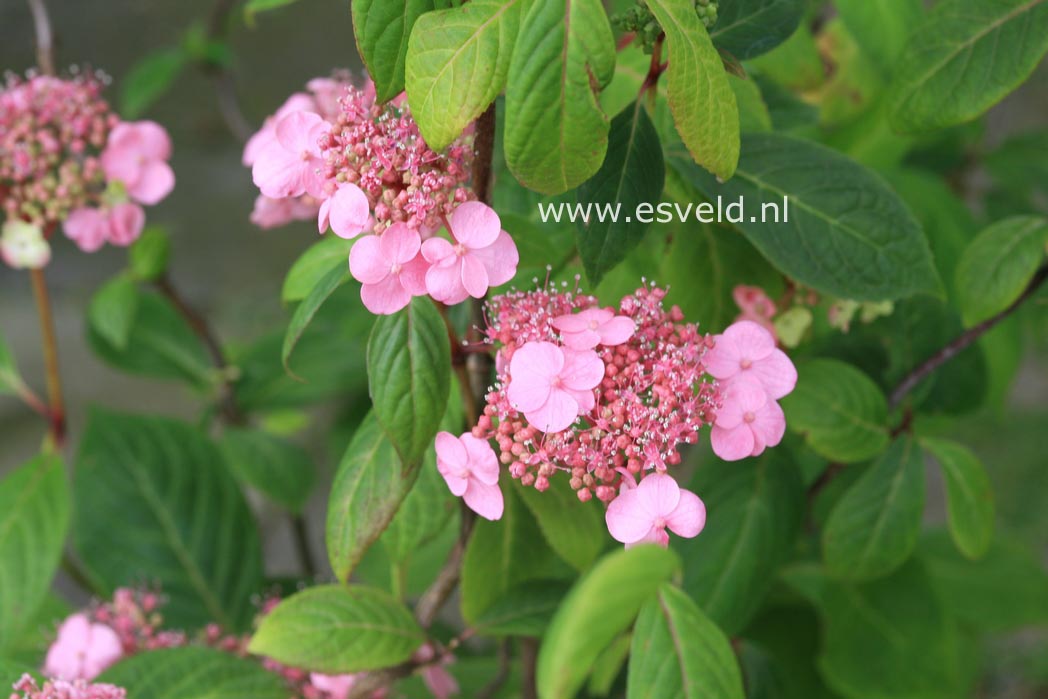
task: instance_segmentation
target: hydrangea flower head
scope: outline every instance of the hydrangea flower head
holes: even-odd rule
[[[499,466],[496,455],[486,440],[479,439],[468,433],[457,438],[449,432],[439,432],[436,437],[437,467],[454,495],[462,497],[468,506],[482,516],[490,520],[500,519],[503,513],[504,505],[503,495],[498,486]]]
[[[92,622],[86,613],[78,613],[67,618],[58,629],[57,639],[50,647],[46,656],[44,672],[49,676],[69,681],[78,680],[91,680],[124,655],[123,647],[120,638],[112,628],[105,624]]]
[[[126,690],[109,684],[90,684],[84,680],[68,681],[58,679],[45,681],[43,685],[38,685],[35,679],[26,673],[13,687],[16,693],[11,695],[11,699],[127,699]]]
[[[655,543],[664,547],[668,545],[667,529],[682,537],[689,538],[697,536],[705,526],[706,512],[704,504],[694,493],[680,488],[673,478],[663,473],[653,472],[647,475],[634,487],[624,489],[621,494],[610,503],[606,512],[606,522],[612,537],[629,547],[642,543]]]

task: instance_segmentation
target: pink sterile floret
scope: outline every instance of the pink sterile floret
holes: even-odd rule
[[[716,420],[711,433],[711,443],[715,453],[722,458],[730,461],[761,454],[768,446],[776,446],[781,440],[785,430],[785,416],[780,406],[768,396],[757,379],[749,376],[738,376],[731,381],[724,392],[723,402],[717,413]]]
[[[133,200],[146,205],[154,205],[166,197],[174,187],[176,177],[167,162],[171,156],[171,142],[165,129],[153,121],[121,122],[110,133],[106,147],[101,156],[102,167],[108,181],[122,181],[128,194]]]
[[[694,493],[680,488],[673,478],[663,473],[653,472],[645,476],[636,487],[624,489],[609,505],[606,514],[606,522],[612,537],[629,547],[641,543],[656,543],[665,547],[668,543],[667,528],[682,537],[689,538],[696,536],[703,529],[706,518],[706,510],[704,504]]]
[[[562,342],[568,347],[578,350],[591,349],[599,345],[616,346],[626,342],[633,334],[636,328],[633,321],[630,317],[616,315],[612,309],[595,308],[576,313],[557,317],[552,321],[553,327],[560,331]]]
[[[759,382],[772,400],[777,400],[793,390],[797,379],[796,369],[785,353],[776,348],[774,338],[766,329],[751,321],[739,321],[727,328],[723,334],[714,337],[715,344],[706,356],[707,373],[721,381],[727,381],[739,376],[750,376]]]
[[[593,410],[595,403],[594,390],[604,377],[605,365],[593,350],[576,351],[547,342],[529,342],[516,349],[510,363],[507,396],[513,408],[523,413],[531,425],[543,432],[558,432],[570,426],[578,416]]]
[[[344,183],[337,189],[333,195],[323,201],[320,208],[318,218],[318,229],[322,234],[330,227],[333,232],[340,237],[350,239],[355,237],[367,228],[370,222],[370,211],[368,201],[363,192],[355,185]]]
[[[253,179],[263,195],[274,198],[296,197],[307,194],[319,200],[327,196],[324,186],[324,179],[318,171],[324,165],[318,140],[330,130],[330,125],[317,113],[302,111],[296,111],[283,116],[276,124],[269,138],[263,142],[254,155],[252,170]]]
[[[359,238],[350,251],[349,265],[352,276],[362,283],[361,298],[367,310],[377,314],[392,314],[408,305],[412,296],[425,294],[425,275],[427,265],[420,252],[421,240],[419,232],[403,224],[394,224],[381,235],[370,235]]]
[[[65,680],[91,680],[112,664],[123,656],[123,648],[119,636],[107,624],[93,623],[85,613],[78,613],[67,618],[59,628],[57,639],[48,650],[43,671],[49,676]]]
[[[465,202],[456,207],[448,224],[454,243],[442,238],[432,238],[424,242],[421,249],[425,258],[432,265],[426,275],[426,286],[432,298],[447,304],[459,303],[469,297],[482,298],[489,288],[509,281],[515,275],[519,257],[517,249],[508,233],[501,229],[501,221],[494,210],[480,202]]]
[[[496,520],[502,517],[504,505],[503,495],[498,486],[499,466],[497,458],[489,443],[468,433],[457,438],[449,432],[439,432],[436,437],[437,467],[454,495],[462,497],[468,506],[482,516],[490,520]]]

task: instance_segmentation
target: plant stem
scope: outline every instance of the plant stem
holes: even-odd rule
[[[521,695],[523,699],[537,699],[538,695],[537,688],[536,676],[539,647],[539,639],[531,637],[521,638],[521,656],[522,670]]]
[[[47,394],[47,416],[49,420],[49,436],[56,449],[61,449],[64,445],[66,433],[65,412],[62,391],[62,386],[54,321],[51,304],[44,273],[41,269],[32,269],[30,274],[41,330]]]
[[[28,0],[28,4],[33,17],[36,45],[37,65],[45,75],[55,75],[55,66],[53,46],[53,34],[47,8],[44,0]]]
[[[309,540],[307,523],[303,514],[296,514],[291,517],[291,521],[295,544],[297,553],[304,577],[311,580],[316,577],[316,566],[311,551]]]
[[[459,535],[443,566],[432,583],[418,600],[415,610],[416,617],[422,627],[429,628],[458,584],[461,576],[461,568],[465,550],[476,520],[476,514],[463,503],[461,505],[461,521]]]
[[[1003,311],[967,330],[930,357],[906,376],[891,393],[889,404],[892,409],[897,408],[908,394],[937,369],[948,362],[990,330],[1013,313],[1041,287],[1048,278],[1048,265],[1039,269],[1019,297]]]
[[[235,79],[232,72],[226,64],[218,62],[205,62],[202,67],[205,72],[211,75],[216,94],[219,111],[230,132],[242,143],[249,139],[254,130],[242,112],[236,93]],[[227,43],[229,30],[229,17],[237,4],[237,0],[217,0],[212,9],[208,25],[208,41]]]

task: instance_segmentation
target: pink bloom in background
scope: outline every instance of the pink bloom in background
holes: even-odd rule
[[[500,219],[494,210],[480,202],[465,202],[456,207],[450,219],[450,231],[454,242],[441,238],[432,238],[423,242],[422,251],[425,258],[432,265],[426,274],[426,287],[433,298],[447,304],[459,303],[469,297],[482,298],[489,288],[508,282],[515,275],[519,257],[517,249],[507,232],[501,229]]]
[[[761,454],[768,447],[776,446],[781,440],[785,431],[785,418],[781,407],[767,395],[764,388],[757,379],[747,376],[740,376],[733,379],[726,388],[722,405],[718,412],[711,434],[711,443],[714,451],[720,458],[731,461]]]
[[[319,115],[311,112],[297,111],[284,116],[276,124],[272,136],[253,154],[254,162],[252,168],[253,179],[263,195],[274,198],[297,197],[307,193],[317,199],[325,199],[324,180],[318,172],[324,166],[318,141],[329,132],[331,126]]]
[[[320,233],[325,233],[329,226],[334,233],[340,237],[348,239],[352,239],[368,227],[370,220],[370,210],[368,200],[360,188],[352,184],[344,183],[335,192],[332,196],[322,202],[319,212],[318,223]]]
[[[67,618],[60,627],[56,641],[49,648],[45,661],[44,672],[49,676],[71,681],[80,679],[91,680],[123,656],[123,649],[119,636],[106,624],[92,623],[86,614],[80,613]]]
[[[391,314],[405,307],[413,296],[425,294],[424,280],[426,264],[420,253],[421,240],[418,232],[402,224],[396,224],[384,232],[381,236],[369,235],[359,239],[350,250],[349,265],[353,277],[362,283],[361,298],[367,310],[377,314]]]
[[[356,681],[357,676],[353,674],[335,675],[326,675],[318,673],[310,673],[310,683],[316,688],[326,693],[329,699],[346,699],[349,693]]]
[[[635,488],[623,490],[609,505],[606,514],[606,522],[612,537],[629,547],[641,543],[656,543],[664,547],[668,545],[667,528],[683,538],[691,538],[699,534],[704,526],[706,518],[705,506],[694,493],[680,488],[673,478],[663,473],[649,473]]]
[[[243,152],[242,161],[245,166],[252,166],[260,153],[275,136],[275,126],[283,117],[294,112],[317,112],[317,104],[310,95],[303,93],[293,93],[285,102],[271,117],[267,118],[262,128],[249,139]]]
[[[101,248],[110,237],[110,227],[109,218],[103,210],[89,207],[81,207],[71,212],[63,225],[64,234],[75,243],[81,250],[89,253],[94,252]]]
[[[51,257],[51,249],[40,228],[35,225],[21,221],[17,220],[4,223],[0,235],[0,256],[6,264],[15,269],[40,269],[47,265]]]
[[[109,242],[115,245],[125,247],[130,245],[140,236],[145,224],[145,212],[139,205],[128,202],[114,206],[109,213]]]
[[[15,683],[14,688],[17,693],[10,695],[12,699],[20,699],[127,699],[126,690],[109,684],[90,684],[82,680],[70,682],[58,679],[45,681],[42,686],[38,685],[35,679],[26,673],[19,681]]]
[[[594,308],[574,314],[563,315],[552,320],[553,327],[560,331],[562,342],[568,347],[578,350],[591,349],[599,345],[616,346],[626,342],[635,332],[635,322],[629,317],[616,315],[612,309]]]
[[[256,199],[253,210],[250,216],[250,221],[261,228],[266,229],[278,227],[297,220],[311,220],[317,218],[319,207],[311,197],[287,198],[274,199],[260,194]]]
[[[715,345],[706,355],[706,367],[709,374],[722,382],[741,376],[749,376],[758,380],[772,400],[777,400],[793,390],[797,379],[796,369],[785,353],[776,348],[774,337],[765,328],[751,321],[738,321],[727,328],[724,333],[714,337]]]
[[[480,515],[490,520],[500,519],[503,513],[504,502],[502,493],[498,486],[499,466],[497,457],[486,440],[479,439],[467,433],[457,438],[449,432],[439,432],[436,437],[437,466],[453,494],[463,498],[468,506]]]
[[[736,321],[746,320],[757,323],[770,332],[774,338],[777,332],[772,321],[778,310],[775,303],[762,288],[755,286],[739,285],[733,288],[733,298],[741,312]]]
[[[447,699],[453,695],[457,695],[460,691],[459,684],[443,665],[450,664],[453,660],[453,656],[447,655],[438,663],[431,663],[436,653],[431,643],[426,643],[412,657],[417,662],[426,663],[419,672],[427,688],[436,699]]]
[[[153,121],[121,122],[110,132],[107,145],[101,156],[101,164],[107,179],[122,182],[131,198],[142,204],[153,205],[165,198],[173,189],[175,182],[174,174],[167,162],[171,155],[171,141],[165,129]]]
[[[510,362],[510,382],[506,393],[512,406],[523,413],[531,425],[543,432],[558,432],[570,426],[578,416],[593,410],[595,403],[594,390],[604,377],[605,365],[593,350],[577,351],[560,347],[550,342],[529,342],[516,349]]]

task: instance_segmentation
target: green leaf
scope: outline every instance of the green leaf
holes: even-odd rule
[[[284,600],[263,619],[249,646],[249,652],[271,658],[286,665],[331,674],[344,674],[393,666],[408,659],[424,642],[425,636],[407,609],[384,591],[369,587],[328,585],[309,588]]]
[[[377,100],[384,102],[393,98],[404,90],[406,56],[409,50],[409,39],[415,22],[426,13],[434,9],[434,0],[354,0],[350,5],[357,48],[371,77],[375,83]]]
[[[745,695],[739,664],[727,637],[685,593],[665,583],[654,597],[649,598],[642,608],[634,630],[630,656],[627,692],[628,699],[662,699],[679,697],[685,699],[744,699]]]
[[[801,363],[798,367],[799,378],[795,390],[782,401],[789,429],[804,435],[809,446],[827,459],[847,463],[863,461],[879,454],[888,443],[887,408],[884,395],[873,381],[853,366],[837,360],[819,359]]]
[[[935,588],[949,613],[966,625],[985,632],[1006,632],[1028,627],[1042,626],[1048,622],[1048,577],[1040,556],[1013,541],[996,538],[986,553],[978,561],[963,556],[945,531],[939,530],[926,533],[921,542],[918,554],[925,564]]]
[[[213,367],[209,355],[198,337],[168,301],[156,293],[140,291],[138,295],[138,309],[124,348],[116,347],[96,330],[92,324],[88,323],[88,340],[94,352],[108,364],[127,372],[160,378],[182,380],[201,388],[210,386],[214,379]]]
[[[268,671],[253,659],[243,658],[218,649],[195,646],[187,646],[143,652],[122,660],[104,672],[96,681],[117,685],[127,690],[129,698],[140,699],[284,699],[288,696],[287,685],[279,675]]]
[[[416,481],[398,509],[395,516],[381,536],[381,541],[391,559],[405,562],[421,546],[436,537],[443,529],[446,523],[458,506],[458,499],[453,496],[436,467],[435,455],[431,449],[427,454]]]
[[[713,202],[721,196],[726,204],[743,199],[745,207],[743,220],[733,223],[773,265],[793,278],[820,291],[843,298],[872,301],[898,299],[920,292],[942,293],[926,239],[916,221],[898,196],[875,174],[842,155],[819,145],[779,134],[750,133],[743,137],[742,154],[735,177],[723,185],[690,163],[679,151],[668,155],[672,165]]]
[[[822,622],[822,643],[818,663],[822,677],[839,695],[853,699],[899,699],[906,697],[925,699],[953,699],[966,695],[965,668],[961,667],[960,639],[952,618],[948,616],[921,562],[913,560],[888,577],[863,584],[838,583],[827,579],[816,569],[806,569],[811,584],[798,590],[817,604]],[[785,580],[796,587],[795,576],[791,573]]]
[[[61,459],[54,455],[41,455],[8,474],[0,482],[0,651],[7,649],[23,630],[45,598],[59,564],[70,519],[70,495]]]
[[[107,282],[93,295],[88,307],[87,317],[93,331],[118,350],[126,350],[139,305],[139,295],[136,282],[129,275],[121,274]]]
[[[398,508],[411,488],[418,474],[417,466],[404,466],[375,417],[371,411],[357,429],[338,467],[332,486],[327,513],[326,534],[327,548],[332,568],[340,581],[345,582],[370,545],[379,538],[396,513]]]
[[[248,0],[244,6],[244,15],[246,20],[249,25],[253,24],[257,14],[270,11],[290,5],[299,0]]]
[[[162,277],[167,269],[170,253],[170,239],[165,230],[159,226],[147,226],[140,237],[136,240],[128,250],[130,271],[134,278],[139,281],[154,281]]]
[[[919,538],[925,498],[924,466],[921,451],[913,438],[903,437],[897,439],[880,458],[837,502],[826,524],[822,538],[823,557],[828,572],[837,577],[858,580],[870,579],[888,574],[903,564],[913,551]]]
[[[893,106],[892,123],[899,131],[912,132],[940,129],[974,119],[999,101],[1028,78],[1048,49],[1048,3],[1043,0],[941,0],[927,15],[924,22],[917,26],[895,70],[896,79],[891,88]]]
[[[806,6],[805,0],[733,0],[720,3],[717,22],[709,32],[715,46],[728,52],[739,60],[748,60],[773,49],[793,35],[803,17]]]
[[[285,303],[295,302],[304,300],[323,278],[336,268],[346,269],[349,252],[353,242],[330,234],[309,247],[293,264],[284,280],[281,297]]]
[[[924,12],[921,0],[834,0],[834,4],[848,31],[867,55],[887,72],[901,54],[912,31],[922,21]]]
[[[729,74],[729,83],[735,96],[739,111],[740,125],[740,132],[764,132],[771,131],[773,127],[771,118],[768,108],[763,99],[760,89],[755,80],[742,78]]]
[[[949,528],[955,543],[960,551],[969,558],[978,559],[987,552],[993,540],[994,508],[993,495],[989,478],[983,465],[970,450],[956,443],[940,439],[925,438],[921,440],[922,446],[930,452],[939,464],[946,483]]]
[[[653,545],[641,545],[628,550],[617,551],[602,558],[573,588],[556,613],[539,651],[536,677],[539,696],[545,699],[569,699],[581,688],[590,672],[594,662],[604,649],[632,624],[642,606],[679,569],[680,561],[672,552]]]
[[[95,409],[91,412],[77,457],[73,543],[90,578],[107,592],[143,579],[159,582],[168,601],[164,618],[174,628],[196,628],[214,621],[231,630],[247,628],[256,611],[251,598],[262,586],[261,547],[254,518],[214,444],[196,427],[166,418],[123,415]]]
[[[666,76],[668,100],[676,128],[694,161],[722,180],[732,178],[739,160],[740,134],[738,106],[720,57],[697,14],[693,0],[647,0],[649,8],[665,32],[669,63]]]
[[[608,19],[600,0],[533,0],[522,22],[510,64],[506,94],[505,155],[510,171],[526,187],[547,194],[558,194],[578,186],[598,171],[606,153],[609,122],[598,101],[598,93],[613,77],[615,62],[615,42]]]
[[[504,87],[523,12],[529,0],[475,0],[459,7],[428,13],[419,18],[410,36],[407,49],[406,86],[412,113],[427,144],[438,152],[446,147],[493,102]]]
[[[415,297],[407,308],[393,315],[377,318],[368,342],[367,357],[369,388],[376,417],[406,465],[417,465],[436,434],[448,402],[451,370],[450,344],[446,327],[434,303],[427,297]]]
[[[585,503],[579,502],[576,492],[572,489],[565,478],[552,480],[548,489],[542,493],[531,487],[515,486],[522,500],[534,516],[551,549],[576,570],[584,571],[596,560],[607,541],[603,507],[596,506],[593,502]]]
[[[674,538],[671,543],[684,562],[684,588],[710,618],[729,634],[736,634],[743,629],[763,602],[774,580],[777,568],[789,557],[806,505],[805,491],[795,465],[781,452],[768,451],[760,457],[731,463],[715,460],[700,467],[690,488],[701,496],[711,514],[701,535],[691,539]]]
[[[125,119],[132,120],[142,115],[162,97],[167,93],[186,65],[186,56],[182,48],[157,50],[136,63],[128,72],[121,84],[120,113]]]
[[[528,636],[539,637],[543,634],[561,601],[568,591],[569,583],[563,580],[532,580],[511,588],[477,617],[473,624],[478,634],[494,636]]]
[[[965,250],[956,269],[956,283],[965,324],[972,326],[990,318],[1006,309],[1019,298],[1045,260],[1045,249],[1048,242],[1048,219],[1032,216],[1018,216],[995,223],[978,234]]]
[[[578,202],[583,205],[590,204],[610,210],[618,206],[623,213],[617,220],[602,220],[603,216],[591,215],[588,221],[580,220],[576,222],[577,247],[590,283],[596,286],[607,271],[619,264],[642,240],[648,224],[631,215],[639,204],[657,202],[662,194],[665,171],[659,137],[642,103],[640,99],[627,107],[612,120],[605,160],[597,173],[577,189]]]
[[[5,394],[13,394],[19,392],[24,385],[24,382],[19,373],[14,355],[1,330],[0,332],[0,395]]]
[[[273,501],[296,513],[301,512],[309,498],[315,481],[315,469],[312,460],[306,451],[289,441],[259,430],[235,427],[224,429],[219,445],[227,463],[239,481],[260,491]]]
[[[286,371],[294,376],[289,364],[291,356],[301,338],[321,307],[339,287],[346,283],[350,277],[349,272],[348,267],[334,267],[321,277],[305,299],[297,306],[286,331],[281,352],[281,360]]]

